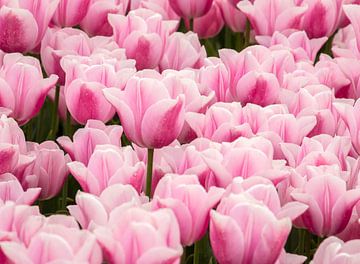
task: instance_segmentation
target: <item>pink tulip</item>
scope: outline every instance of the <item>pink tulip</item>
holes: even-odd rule
[[[139,9],[130,12],[127,16],[117,15],[109,15],[109,22],[113,29],[114,35],[114,39],[120,47],[125,48],[127,57],[136,60],[136,66],[138,70],[149,68],[152,69],[158,66],[164,52],[166,41],[170,33],[174,32],[176,30],[177,22],[173,21],[164,21],[160,15],[150,10],[143,9]]]
[[[57,139],[57,141],[61,146],[70,156],[73,161],[78,161],[86,165],[87,165],[89,160],[97,145],[111,144],[115,146],[121,146],[121,138],[123,131],[122,127],[117,125],[112,125],[106,126],[103,122],[96,120],[88,120],[84,128],[78,129],[75,133],[73,137],[73,142],[68,136],[62,136]]]
[[[1,243],[1,248],[9,261],[16,264],[25,263],[36,263],[43,264],[52,262],[63,263],[80,262],[91,263],[100,263],[102,259],[101,249],[97,243],[95,236],[87,231],[74,228],[69,228],[59,225],[54,225],[51,227],[49,226],[44,230],[37,233],[32,237],[30,243],[26,245],[14,242],[5,242]]]
[[[78,25],[83,19],[86,15],[88,11],[90,4],[91,0],[60,0],[59,4],[56,10],[52,19],[53,24],[54,24],[61,27],[70,27]]]
[[[141,206],[145,199],[141,199],[135,189],[129,185],[115,184],[104,189],[101,193],[99,197],[91,194],[79,191],[75,197],[76,205],[72,205],[68,206],[70,214],[75,217],[80,224],[82,228],[92,230],[98,226],[103,226],[107,225],[109,218],[114,211],[119,207]]]
[[[64,152],[60,149],[56,143],[52,141],[45,141],[39,145],[34,143],[32,150],[36,156],[34,163],[26,169],[25,174],[25,179],[23,179],[23,185],[30,187],[41,187],[40,199],[49,199],[57,195],[59,191],[60,191],[65,180],[68,175],[68,170],[65,164],[70,161],[70,157],[67,155],[64,156]]]
[[[179,229],[176,218],[170,209],[161,209],[154,212],[150,212],[140,208],[121,208],[110,216],[109,222],[107,227],[98,227],[94,232],[104,252],[105,258],[109,263],[122,263],[126,264],[137,263],[141,264],[146,263],[179,263],[182,252]]]
[[[160,148],[169,144],[176,139],[180,133],[184,123],[184,96],[182,95],[172,99],[163,82],[154,79],[146,78],[132,77],[128,82],[124,90],[114,89],[105,89],[104,93],[106,98],[113,104],[116,109],[119,116],[126,135],[131,141],[140,146],[150,148]]]
[[[329,36],[337,29],[341,13],[341,9],[343,0],[331,0],[327,1],[321,0],[299,0],[298,4],[302,6],[307,7],[307,9],[301,21],[301,28],[306,31],[308,36],[311,38],[318,38],[326,36],[330,37]]]
[[[179,22],[180,18],[171,7],[169,1],[167,0],[141,0],[139,4],[139,7],[151,10],[157,13],[161,14],[164,20],[175,20]]]
[[[331,236],[324,240],[320,245],[315,253],[313,260],[309,263],[315,264],[336,263],[357,263],[360,253],[359,251],[360,241],[359,239],[355,239],[347,242],[346,243],[337,237]]]
[[[131,184],[139,193],[141,192],[144,180],[144,175],[145,167],[144,163],[139,161],[136,155],[130,146],[121,148],[110,145],[98,145],[95,149],[89,160],[89,162],[87,166],[80,162],[76,161],[67,164],[71,173],[82,187],[83,191],[98,195],[106,188],[111,185],[119,183],[126,184]]]
[[[358,50],[360,51],[360,32],[359,34],[360,28],[360,21],[359,17],[360,13],[360,6],[358,5],[345,5],[344,4],[343,9],[346,15],[350,21],[355,33],[356,41]]]
[[[25,191],[23,189],[16,177],[9,173],[4,174],[0,175],[0,200],[4,203],[7,201],[12,201],[16,203],[17,204],[22,204],[29,205],[33,204],[38,197],[40,193],[41,189],[39,188],[30,188]]]
[[[169,0],[169,2],[171,6],[176,13],[183,18],[188,18],[190,19],[200,17],[206,14],[211,8],[213,1],[214,0]]]
[[[58,5],[59,0],[45,0],[40,2],[32,0],[27,1],[16,0],[12,1],[7,1],[1,4],[0,13],[0,26],[2,34],[0,41],[0,48],[6,52],[25,52],[30,51],[36,47],[41,41],[52,17]]]
[[[260,44],[270,48],[271,49],[279,49],[288,48],[294,56],[296,61],[307,60],[315,61],[316,56],[320,49],[326,41],[327,39],[326,37],[309,39],[305,31],[296,31],[287,36],[277,31],[271,36],[257,36],[256,39],[258,42]]]
[[[335,57],[356,58],[360,58],[360,51],[357,46],[357,40],[356,38],[354,29],[352,25],[351,24],[347,26],[347,27],[339,29],[338,33],[334,37],[332,50],[333,54]]]
[[[10,144],[13,145],[17,145],[18,149],[21,154],[25,154],[27,153],[27,149],[25,137],[24,133],[21,129],[17,123],[13,118],[7,117],[5,115],[1,115],[3,116],[0,116],[0,143]]]
[[[253,4],[249,1],[240,1],[236,6],[247,16],[256,35],[265,35],[270,36],[276,31],[282,32],[282,31],[290,29],[300,29],[300,20],[304,14],[307,9],[307,6],[296,6],[293,0],[256,0]]]
[[[245,31],[246,23],[246,16],[238,9],[237,9],[235,5],[240,1],[236,0],[233,0],[234,3],[230,3],[232,2],[228,0],[215,0],[218,4],[220,7],[222,15],[226,25],[234,32],[243,32]]]
[[[112,29],[110,24],[108,21],[108,14],[119,14],[124,15],[127,11],[129,7],[129,0],[91,0],[90,5],[88,11],[86,15],[80,24],[82,29],[88,34],[92,36],[97,35],[108,36],[112,36]]]
[[[176,32],[171,34],[167,41],[163,57],[159,65],[161,70],[170,69],[179,70],[187,68],[193,68],[198,69],[203,65],[203,61],[206,56],[206,51],[204,47],[200,43],[197,35],[191,32],[185,33]]]
[[[360,190],[357,189],[346,191],[346,184],[344,180],[334,175],[324,173],[311,178],[301,189],[293,191],[291,195],[295,200],[303,203],[309,206],[309,208],[299,219],[299,220],[296,224],[306,228],[311,232],[319,236],[325,236],[337,234],[344,230],[350,219],[353,207],[360,199]]]
[[[193,31],[198,34],[199,38],[205,39],[214,37],[219,34],[219,33],[222,29],[224,25],[224,21],[221,12],[220,8],[216,1],[214,1],[210,10],[203,16],[194,19]]]
[[[157,185],[154,193],[153,206],[154,209],[161,208],[169,208],[173,210],[178,221],[180,229],[181,241],[182,245],[190,245],[202,238],[208,227],[210,210],[219,202],[224,190],[212,186],[207,193],[201,185],[196,175],[186,175],[168,174],[161,179]]]
[[[38,60],[32,57],[28,57],[18,53],[14,53],[10,54],[6,54],[3,59],[2,67],[0,73],[0,83],[1,87],[0,92],[0,106],[8,108],[12,110],[11,116],[15,118],[20,124],[24,124],[27,122],[38,113],[45,100],[46,96],[49,91],[56,83],[58,78],[56,75],[52,75],[48,78],[44,79],[42,73],[40,64]]]
[[[210,235],[211,245],[215,256],[219,263],[274,263],[279,258],[291,229],[291,220],[287,218],[278,219],[268,208],[261,203],[244,195],[231,195],[222,199],[216,211],[212,210],[210,216]]]

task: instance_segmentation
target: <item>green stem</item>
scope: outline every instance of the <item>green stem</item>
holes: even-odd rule
[[[212,41],[208,39],[205,39],[204,42],[205,47],[208,55],[208,57],[216,57],[217,55],[217,51],[214,46]]]
[[[61,204],[61,210],[65,210],[66,211],[67,204],[68,192],[68,187],[69,181],[68,183],[68,178],[66,178],[62,189]]]
[[[147,158],[147,170],[146,187],[146,194],[150,199],[152,196],[151,188],[152,184],[152,177],[153,163],[154,149],[148,149]]]
[[[193,260],[193,264],[199,264],[200,262],[200,254],[201,240],[196,242],[195,241],[194,248],[194,253]]]
[[[71,119],[71,115],[69,111],[67,111],[65,125],[65,135],[70,136],[72,135],[72,130]]]
[[[43,113],[44,112],[41,108],[40,112],[37,117],[36,124],[36,134],[35,141],[37,142],[41,142],[42,128],[43,127],[42,123]]]
[[[57,113],[58,109],[60,93],[60,86],[58,85],[56,86],[55,99],[52,114],[52,118],[51,129],[49,133],[49,138],[51,139],[55,139],[57,133],[59,122],[59,118]]]
[[[194,29],[194,20],[195,19],[191,18],[189,20],[189,31],[193,31]]]
[[[243,48],[245,48],[250,45],[250,34],[251,26],[249,20],[247,20],[246,23],[245,37],[244,46]]]
[[[226,27],[225,30],[225,42],[224,44],[225,48],[231,48],[232,46],[232,33],[229,27]]]

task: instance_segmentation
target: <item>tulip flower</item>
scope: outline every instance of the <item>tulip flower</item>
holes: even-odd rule
[[[57,139],[57,141],[61,146],[70,156],[73,161],[78,161],[86,165],[87,165],[89,160],[97,145],[111,144],[115,146],[121,146],[121,138],[123,131],[122,127],[117,125],[112,125],[106,126],[103,122],[96,120],[88,120],[84,128],[78,129],[75,133],[73,137],[73,142],[68,136],[62,136]]]
[[[40,109],[44,102],[47,94],[55,85],[58,79],[57,75],[52,75],[48,78],[44,79],[39,61],[32,57],[27,57],[17,53],[11,53],[4,56],[1,70],[0,71],[0,106],[5,107],[12,110],[10,116],[15,118],[20,124],[25,124],[40,111]]]
[[[98,145],[91,156],[87,166],[80,162],[76,161],[67,164],[71,173],[79,183],[83,190],[83,191],[98,195],[106,188],[111,185],[119,183],[126,184],[131,184],[140,194],[144,181],[144,173],[145,167],[144,163],[139,161],[136,155],[130,146],[121,148],[110,145]]]
[[[219,33],[222,29],[224,25],[224,21],[221,12],[220,8],[216,1],[214,1],[211,8],[210,9],[205,15],[194,19],[193,30],[194,32],[198,34],[199,38],[205,39],[208,38],[214,37],[219,34]]]
[[[83,19],[86,15],[88,11],[91,1],[92,0],[60,0],[59,4],[52,18],[53,25],[54,24],[60,27],[70,27],[78,25]]]
[[[184,175],[168,174],[161,179],[157,185],[154,193],[153,208],[168,208],[172,209],[179,223],[181,239],[182,245],[190,245],[201,239],[206,232],[209,221],[209,212],[220,200],[223,193],[222,189],[214,187],[211,187],[207,193],[203,187],[202,187],[196,175]]]
[[[164,20],[175,20],[179,22],[180,18],[171,7],[169,1],[167,0],[141,0],[139,4],[139,7],[151,10],[157,13],[161,14]]]
[[[211,8],[213,1],[214,0],[169,0],[170,5],[177,14],[183,18],[187,18],[190,19],[200,17],[205,15]]]
[[[175,216],[170,209],[161,209],[154,212],[150,212],[140,208],[120,208],[110,216],[109,222],[107,227],[100,227],[94,230],[96,236],[105,253],[105,259],[110,263],[122,263],[126,264],[137,263],[179,263],[182,252],[179,229]]]
[[[360,26],[360,18],[359,20],[360,10],[359,5],[343,5],[343,9],[346,15],[350,21],[355,33],[357,46],[357,47],[360,52],[360,32],[359,34]]]
[[[230,0],[232,1],[226,0],[215,0],[218,4],[221,10],[222,15],[226,25],[234,32],[245,32],[246,22],[246,16],[238,9],[237,9],[235,5],[240,1],[236,0]],[[230,3],[233,1],[235,3]]]
[[[219,263],[275,263],[281,253],[291,229],[291,220],[287,218],[278,219],[266,206],[242,194],[230,196],[222,199],[216,211],[212,210],[210,216],[210,239],[212,248],[215,256]]]
[[[12,1],[2,1],[0,9],[0,26],[2,34],[0,40],[0,48],[6,52],[26,52],[35,49],[42,39],[52,17],[58,5],[60,0],[45,0],[40,2],[36,0],[25,1],[17,0]]]

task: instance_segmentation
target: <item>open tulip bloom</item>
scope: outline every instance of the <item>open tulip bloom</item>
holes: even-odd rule
[[[0,0],[0,264],[100,264],[104,263],[121,264],[261,264],[337,264],[360,263],[360,0]]]

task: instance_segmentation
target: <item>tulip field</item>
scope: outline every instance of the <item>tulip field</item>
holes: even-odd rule
[[[302,264],[360,264],[360,0],[0,0],[0,264]]]

